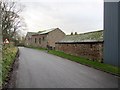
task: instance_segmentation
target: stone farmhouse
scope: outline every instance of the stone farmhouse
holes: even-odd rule
[[[66,35],[66,37],[62,40],[58,42],[56,42],[56,44],[55,49],[59,51],[62,51],[69,54],[73,55],[87,58],[91,60],[96,60],[100,62],[103,62],[103,30],[99,31],[98,31],[86,33],[75,35]]]
[[[36,33],[34,32],[28,32],[25,39],[25,45],[28,46],[40,47],[45,48],[49,48],[54,49],[55,47],[55,42],[57,42],[61,40],[65,37],[65,33],[61,30],[58,28],[52,28],[52,29],[41,31]]]

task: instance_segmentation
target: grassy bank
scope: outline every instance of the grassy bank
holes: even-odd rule
[[[77,62],[81,64],[89,66],[103,71],[108,72],[112,74],[119,75],[120,77],[120,71],[119,73],[120,68],[110,65],[102,63],[97,62],[95,61],[91,61],[85,58],[81,58],[77,56],[72,56],[74,55],[67,54],[63,52],[53,50],[49,50],[49,52],[48,53],[56,55],[70,60],[73,61]]]
[[[4,84],[4,83],[7,79],[9,72],[13,63],[16,56],[16,54],[18,50],[18,48],[13,46],[11,47],[6,47],[8,48],[4,47],[3,48],[3,52],[2,65],[2,84]]]

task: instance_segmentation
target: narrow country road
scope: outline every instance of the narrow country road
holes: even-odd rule
[[[75,62],[70,61],[66,59],[61,58],[57,56],[52,55],[47,53],[46,52],[28,48],[23,47],[19,47],[20,51],[19,62],[19,66],[17,74],[16,87],[19,88],[117,88],[118,86],[118,78],[115,76],[89,67],[79,64]]]

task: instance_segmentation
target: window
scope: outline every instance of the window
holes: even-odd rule
[[[44,36],[43,38],[43,42],[45,40]]]
[[[35,43],[37,43],[37,38],[35,38]]]
[[[41,44],[41,38],[39,38],[39,44]]]
[[[27,39],[30,40],[30,38]]]

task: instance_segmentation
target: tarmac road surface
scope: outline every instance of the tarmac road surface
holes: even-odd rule
[[[56,56],[46,53],[46,52],[28,48],[23,47],[19,47],[20,52],[19,61],[19,67],[17,73],[16,87],[19,88],[117,88],[118,86],[118,77],[115,76],[98,70],[88,67],[72,61]]]

